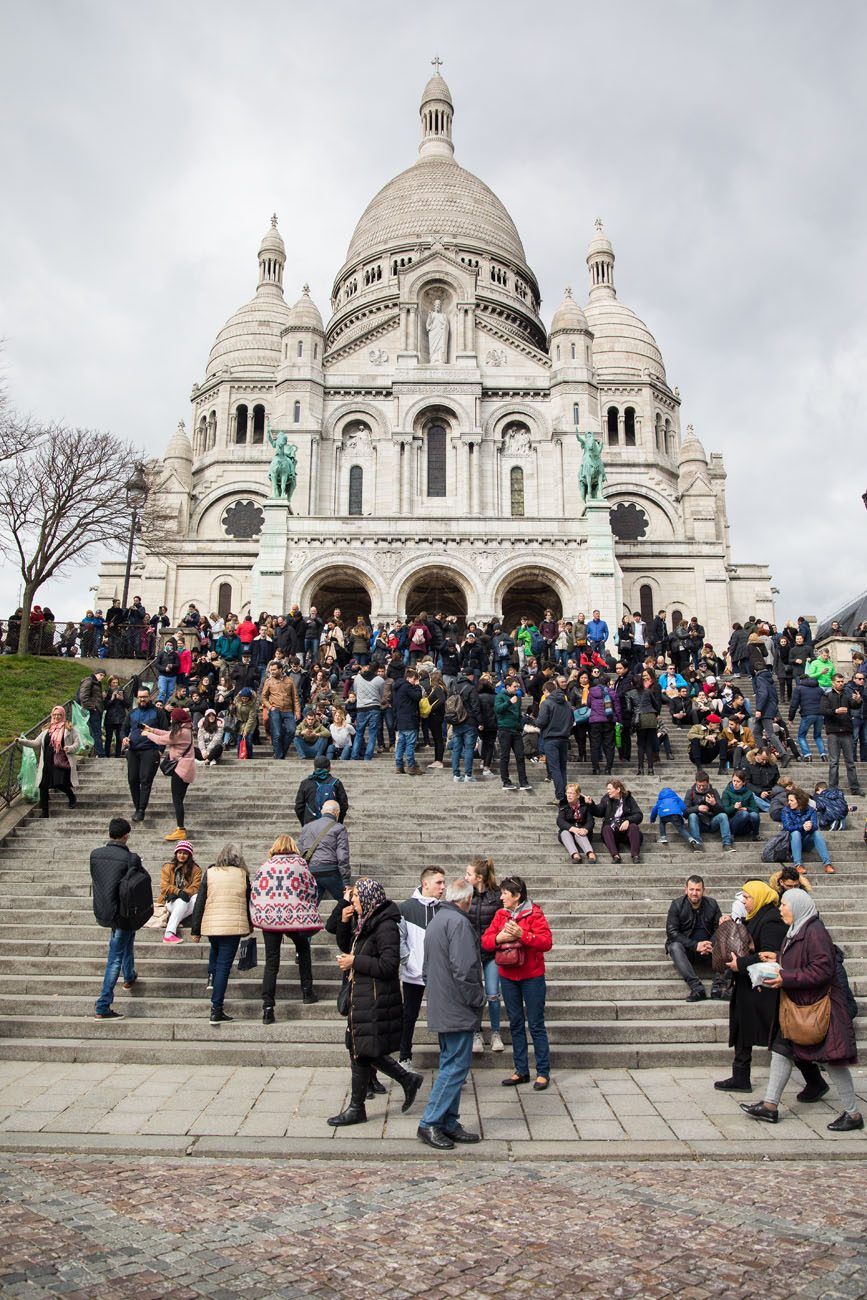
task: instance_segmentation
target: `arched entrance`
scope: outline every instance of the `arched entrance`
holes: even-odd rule
[[[404,603],[406,615],[410,618],[421,612],[434,613],[440,612],[446,615],[454,615],[463,623],[466,619],[468,611],[466,592],[451,570],[437,567],[432,567],[421,572],[414,577],[407,591]]]
[[[563,615],[561,598],[549,574],[542,570],[521,570],[511,578],[507,578],[501,591],[502,622],[505,629],[510,630],[518,625],[522,616],[527,616],[536,624],[544,617],[545,609],[551,609],[558,620]]]
[[[302,601],[302,611],[306,614],[310,606],[315,606],[320,617],[330,618],[335,608],[341,609],[341,620],[344,627],[351,626],[360,614],[370,623],[372,610],[371,595],[360,574],[352,569],[335,568],[326,570],[317,576],[313,582],[309,597]]]

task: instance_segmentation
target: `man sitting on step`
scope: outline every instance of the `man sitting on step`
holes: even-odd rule
[[[728,816],[723,809],[720,794],[711,786],[709,775],[700,769],[696,773],[695,782],[684,797],[690,833],[699,846],[703,848],[702,831],[719,830],[722,840],[723,852],[733,852],[732,834]]]
[[[706,999],[707,995],[702,980],[695,970],[695,963],[700,964],[706,972],[709,968],[712,950],[712,938],[721,920],[721,912],[716,900],[704,893],[704,881],[699,875],[690,875],[687,879],[683,896],[674,899],[669,907],[666,924],[666,950],[679,974],[691,989],[686,1001],[696,1002]],[[724,975],[713,975],[711,998],[722,999]]]

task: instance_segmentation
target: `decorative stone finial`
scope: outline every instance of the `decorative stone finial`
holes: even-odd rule
[[[177,429],[177,433],[181,435],[185,435],[185,423],[182,418],[178,423]]]
[[[693,424],[688,424],[686,430],[687,438],[692,439],[695,437],[694,426]]]
[[[273,229],[277,229],[278,219],[276,212],[271,215],[271,225]]]
[[[310,295],[310,288],[309,283],[305,282],[302,287],[302,295],[309,297]]]
[[[567,285],[564,291],[564,298],[571,300],[572,298],[572,290],[571,285]]]
[[[594,225],[597,233],[602,234],[603,232],[603,224],[602,219],[597,217],[595,220]]]

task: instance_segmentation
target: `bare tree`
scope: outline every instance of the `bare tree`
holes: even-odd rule
[[[0,551],[17,565],[24,585],[18,655],[27,655],[29,619],[35,596],[44,584],[66,568],[86,561],[95,546],[119,547],[125,541],[128,524],[124,488],[137,460],[136,450],[113,435],[97,431],[61,426],[37,426],[28,420],[31,442],[9,459],[0,464]]]
[[[5,375],[0,370],[0,464],[24,452],[32,449],[39,435],[37,427],[32,418],[18,414],[12,406]],[[0,339],[0,357],[2,357],[3,345],[4,340]]]

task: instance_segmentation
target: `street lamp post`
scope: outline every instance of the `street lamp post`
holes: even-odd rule
[[[123,611],[127,608],[135,534],[139,519],[139,514],[144,508],[150,492],[142,463],[136,463],[133,474],[124,486],[127,506],[131,512],[130,528],[122,599],[121,604]]]

